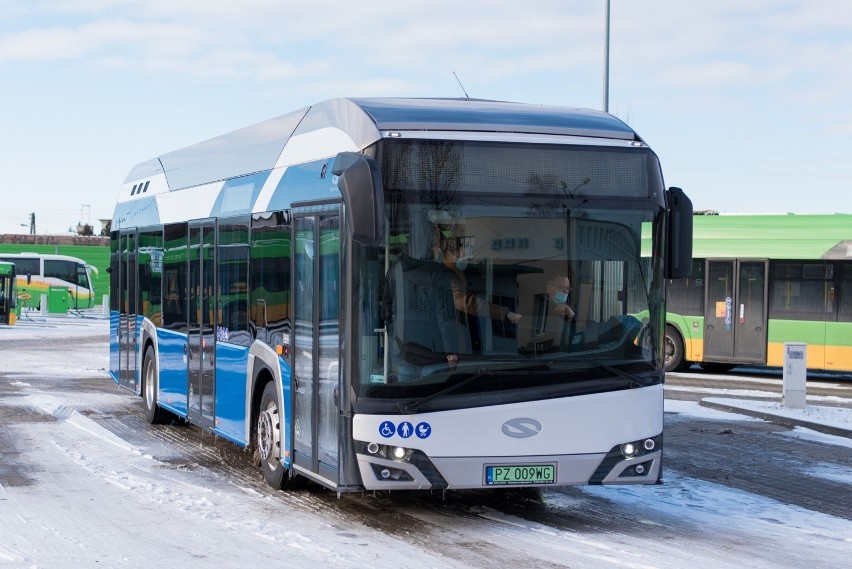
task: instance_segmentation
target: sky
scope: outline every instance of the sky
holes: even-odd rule
[[[99,219],[111,217],[120,184],[134,165],[158,155],[331,98],[387,96],[463,97],[455,72],[469,97],[601,109],[603,105],[606,0],[469,0],[391,1],[171,0],[167,3],[136,0],[0,0],[0,85],[0,164],[5,178],[0,193],[0,233],[28,233],[31,212],[36,214],[37,233],[66,234],[83,221],[100,230]],[[852,213],[852,44],[852,3],[841,0],[768,0],[696,2],[677,0],[611,0],[609,79],[609,110],[636,130],[660,156],[667,185],[683,187],[697,208],[732,213]]]

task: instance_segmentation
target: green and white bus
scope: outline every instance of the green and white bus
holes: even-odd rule
[[[708,371],[726,371],[738,365],[783,366],[784,344],[788,342],[807,343],[807,368],[815,370],[852,371],[852,215],[830,215],[707,215],[694,217],[693,265],[689,278],[670,282],[668,288],[665,367],[667,371],[685,370],[695,362]]]
[[[14,324],[17,318],[17,293],[15,267],[14,263],[0,261],[0,325],[10,325]]]
[[[97,273],[97,268],[78,258],[65,255],[25,252],[21,253],[0,253],[0,261],[16,264],[18,295],[23,308],[40,308],[41,297],[61,288],[67,296],[64,302],[69,309],[85,309],[94,307],[95,295],[92,283],[92,273]]]

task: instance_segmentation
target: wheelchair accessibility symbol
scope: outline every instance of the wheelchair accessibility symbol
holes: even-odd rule
[[[382,437],[387,438],[392,437],[395,433],[396,429],[394,423],[390,421],[385,421],[380,424],[379,428],[379,432]]]

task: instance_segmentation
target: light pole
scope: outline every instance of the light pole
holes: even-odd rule
[[[605,19],[605,37],[604,60],[603,87],[603,103],[602,110],[608,113],[609,99],[609,62],[610,40],[610,6],[611,0],[606,0]]]

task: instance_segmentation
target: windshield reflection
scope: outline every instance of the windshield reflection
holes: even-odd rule
[[[647,273],[651,262],[640,260],[641,226],[651,220],[654,212],[641,210],[586,209],[582,218],[530,217],[528,211],[509,205],[460,205],[452,217],[426,203],[408,203],[392,210],[407,221],[391,225],[407,229],[391,234],[387,252],[365,249],[359,264],[366,290],[361,292],[362,324],[361,368],[357,390],[359,397],[401,400],[429,397],[463,381],[453,395],[573,385],[591,379],[617,380],[617,388],[624,388],[626,379],[613,370],[644,375],[658,368],[651,314],[657,314],[660,307],[648,301],[653,275]],[[660,378],[654,373],[633,383],[659,382]]]
[[[662,297],[650,291],[662,291],[660,241],[656,234],[648,251],[642,251],[642,234],[662,231],[662,182],[656,157],[644,148],[411,139],[381,142],[376,148],[384,194],[386,236],[382,249],[354,244],[354,334],[353,383],[357,412],[389,412],[416,400],[430,409],[483,405],[630,388],[647,382],[660,383]]]

